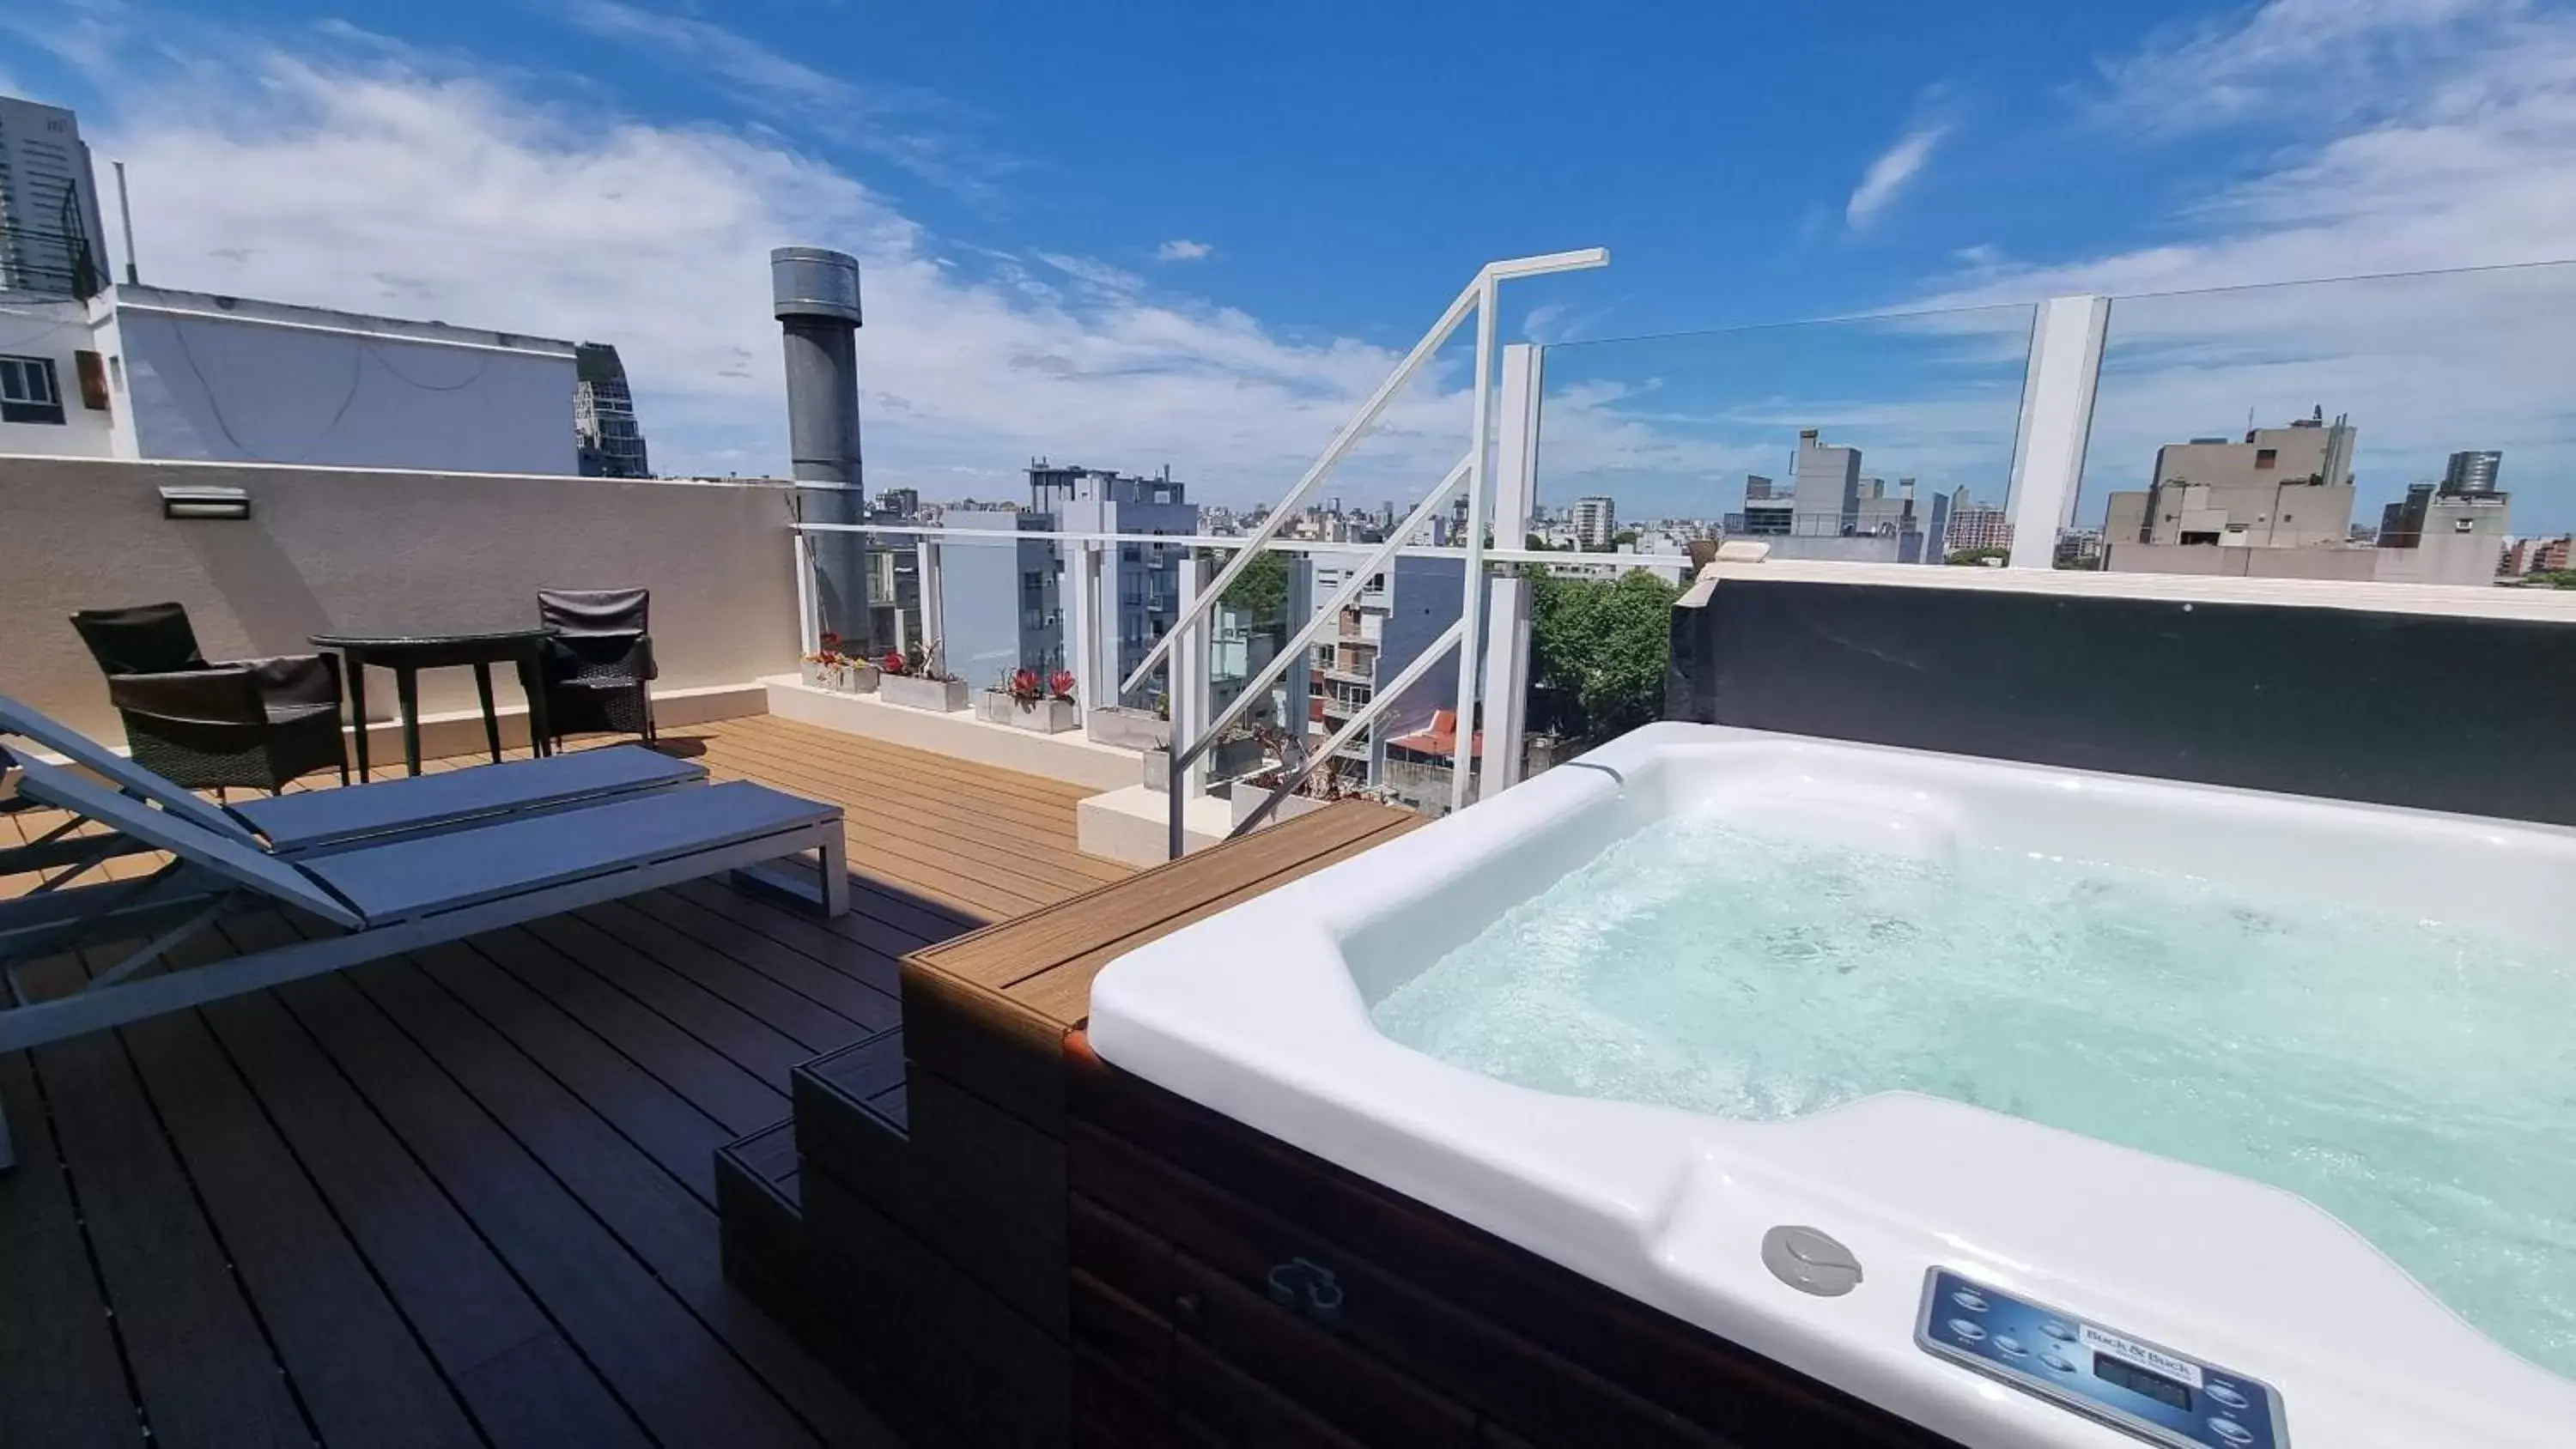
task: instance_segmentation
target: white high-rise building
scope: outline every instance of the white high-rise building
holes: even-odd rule
[[[68,298],[91,296],[111,281],[89,154],[71,110],[0,96],[0,291]]]
[[[1612,498],[1604,496],[1588,496],[1575,499],[1568,512],[1568,521],[1577,542],[1585,549],[1608,549],[1616,532],[1616,505]]]

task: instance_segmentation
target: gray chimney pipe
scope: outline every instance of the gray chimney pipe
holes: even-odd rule
[[[854,332],[862,323],[859,263],[847,254],[820,248],[780,247],[771,252],[774,313],[782,328],[793,478],[799,483],[799,516],[811,522],[854,523],[865,521]],[[875,653],[867,591],[866,536],[852,534],[811,535],[822,629]]]

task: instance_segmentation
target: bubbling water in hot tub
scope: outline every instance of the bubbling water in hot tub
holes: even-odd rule
[[[1933,1094],[2275,1184],[2334,1212],[2486,1333],[2556,1372],[2576,1376],[2576,976],[2568,957],[2452,924],[2350,906],[2266,901],[2191,877],[1972,847],[1880,851],[1795,841],[1707,819],[1670,818],[1627,837],[1385,996],[1372,1013],[1386,1036],[1450,1063],[1535,1089],[1670,1105],[1756,1121],[1801,1116],[1891,1088]]]

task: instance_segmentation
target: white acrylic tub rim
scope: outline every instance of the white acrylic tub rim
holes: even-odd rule
[[[1928,1427],[1976,1445],[2133,1445],[2136,1441],[1931,1358],[1911,1341],[1922,1274],[1934,1262],[2267,1379],[2281,1391],[2297,1446],[2576,1443],[2576,1384],[2516,1357],[2459,1319],[2368,1243],[2302,1198],[2253,1182],[1929,1096],[1890,1092],[1794,1121],[1760,1123],[1528,1090],[1447,1065],[1389,1041],[1370,1022],[1367,1003],[1656,813],[1715,806],[1773,827],[2012,833],[2014,844],[2149,865],[2193,857],[2259,873],[2267,889],[2331,899],[2398,884],[2492,926],[2564,940],[2576,921],[2576,831],[1683,724],[1651,725],[1491,800],[1145,946],[1107,967],[1093,987],[1089,1039],[1107,1061]],[[1761,1233],[1783,1222],[1822,1227],[1854,1250],[1867,1277],[1845,1298],[1814,1298],[1780,1285],[1758,1262]]]

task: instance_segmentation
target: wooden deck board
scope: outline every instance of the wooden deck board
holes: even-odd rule
[[[321,977],[278,988],[280,998],[458,1205],[575,1347],[654,1439],[667,1443],[810,1445],[815,1439],[543,1164],[473,1100],[435,1061],[343,977]]]
[[[303,1414],[279,1373],[264,1330],[231,1271],[225,1249],[201,1211],[118,1034],[97,1033],[38,1048],[32,1053],[45,1090],[62,1156],[71,1163],[85,1231],[133,1378],[148,1408],[153,1435],[169,1442],[296,1445],[312,1441]]]
[[[57,1446],[63,1449],[130,1449],[137,1439],[136,1412],[100,1296],[75,1207],[26,1053],[0,1054],[0,1100],[9,1114],[20,1164],[0,1182],[0,1283],[7,1284],[8,1310],[0,1313],[0,1443]]]
[[[173,1013],[136,1024],[123,1033],[133,1061],[247,1296],[257,1305],[282,1367],[323,1440],[391,1446],[466,1446],[480,1442],[469,1416],[337,1222],[198,1014]]]
[[[707,880],[0,1059],[0,1081],[22,1165],[0,1176],[0,1272],[11,1306],[0,1318],[0,1444],[130,1445],[147,1422],[157,1442],[562,1445],[894,1443],[881,1422],[723,1278],[713,1208],[714,1147],[787,1114],[786,1067],[896,1022],[900,956],[991,921],[1050,905],[1131,872],[1075,852],[1072,787],[764,718],[672,732],[666,747],[730,777],[842,802],[849,819],[852,915],[826,923]],[[24,842],[61,822],[58,812],[0,814],[0,842]],[[283,921],[250,917],[224,927],[244,940],[279,939]],[[110,878],[137,877],[161,863],[149,854],[116,861]],[[35,882],[0,878],[1,897]]]

